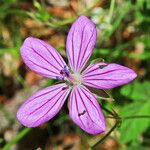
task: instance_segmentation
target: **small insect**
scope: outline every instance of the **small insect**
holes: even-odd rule
[[[108,65],[99,65],[99,68],[102,69]]]
[[[86,113],[85,109],[82,113],[78,113],[78,115],[79,117],[85,114]]]
[[[62,90],[65,90],[69,88],[68,86],[64,87],[63,86]]]

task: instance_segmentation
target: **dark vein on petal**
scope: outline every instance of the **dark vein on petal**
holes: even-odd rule
[[[59,106],[62,104],[63,100],[66,96],[68,92],[63,92],[65,93],[59,96],[61,97],[57,98],[57,100],[50,108],[46,113],[43,114],[45,115],[43,115],[34,122],[35,123],[38,121],[51,111],[52,108],[57,104],[60,99],[62,99],[62,100]],[[62,97],[63,95],[63,99]],[[59,107],[58,106],[58,108],[59,108]]]
[[[70,105],[69,110],[72,114],[72,105],[73,107],[72,103],[73,99],[72,101],[73,93],[73,89],[72,92],[70,95],[70,100],[69,98]]]
[[[84,73],[84,75],[89,74],[94,71],[100,69],[99,67],[95,68],[91,70],[90,70],[94,65],[93,66],[87,69]]]
[[[79,110],[77,100],[76,91],[78,90],[74,91],[75,101],[76,106],[77,110],[77,115],[78,116],[79,118],[79,119],[83,127],[85,127],[85,126],[81,118],[80,117],[80,115],[79,117],[78,115],[79,113]]]
[[[51,70],[49,70],[49,69],[39,65],[31,60],[29,59],[27,60],[33,63],[33,64],[39,67],[48,71],[57,75],[57,73]],[[55,77],[55,76],[54,75],[54,77]]]
[[[88,115],[92,122],[94,122],[90,115],[86,106],[83,99],[82,98],[81,93],[80,95],[80,90],[79,92],[77,88],[78,95],[79,95],[82,102],[85,108]]]
[[[111,72],[124,70],[126,69],[113,69],[115,70],[110,70],[105,72],[99,73],[101,72],[98,73],[89,75],[87,74],[84,75],[84,78],[86,78],[99,75],[103,75],[109,73],[113,73]]]
[[[89,84],[90,86],[93,85],[94,87],[98,87],[102,89],[103,89],[101,86],[94,84],[91,82],[85,81],[84,84]]]
[[[106,81],[104,80],[109,81],[119,81],[116,79],[106,79],[102,78],[104,79],[98,78],[99,79],[92,78],[88,78],[90,79],[85,79],[89,81],[94,80],[99,80]]]
[[[56,76],[55,76],[41,72],[40,72],[36,70],[31,69],[32,71],[42,76],[49,78],[55,78],[56,80]],[[27,66],[30,68],[28,65]],[[40,66],[39,65],[39,67],[40,67]]]
[[[83,92],[82,88],[80,88],[80,89],[90,101],[96,109],[99,115],[100,116],[101,116],[97,108],[90,99],[91,98],[88,98],[87,94]],[[98,125],[96,121],[95,123],[88,112],[90,118],[93,123],[99,127],[99,125]],[[82,101],[84,104],[87,110],[87,108],[85,104],[83,98]],[[84,89],[89,93],[85,88]],[[80,94],[80,96],[81,96],[81,95]]]
[[[75,33],[75,26],[72,34],[72,57],[73,57],[73,65],[75,67],[75,62],[74,62],[74,33]],[[75,68],[74,68],[75,69]]]
[[[100,69],[100,67],[99,66],[101,66],[101,64],[96,63],[89,66],[89,68],[86,69],[83,73],[85,74],[88,74],[98,69]],[[104,65],[108,66],[109,64],[107,64],[105,63]],[[96,68],[95,68],[96,67]],[[92,68],[93,68],[93,69]],[[92,70],[91,70],[92,69]]]
[[[83,54],[81,60],[80,65],[79,65],[82,70],[83,64],[84,66],[85,61],[83,62],[82,62],[85,55],[85,53],[88,47],[90,42],[91,42],[92,36],[93,38],[94,33],[95,29],[94,31],[95,27],[94,26],[94,28],[88,42]],[[81,65],[82,63],[82,67]],[[91,53],[90,52],[90,54],[91,54]]]
[[[63,87],[61,85],[60,87],[52,89],[51,90],[41,94],[35,97],[34,97],[24,104],[27,104],[38,98],[39,98],[44,95],[47,95],[49,93],[59,89]]]
[[[83,72],[83,74],[85,74],[89,72],[91,68],[92,69],[94,66],[95,67],[94,63],[93,65],[89,65]],[[94,69],[95,69],[96,68],[94,68]]]
[[[88,93],[90,92],[86,88],[83,87],[83,89],[81,88],[81,90],[89,100],[92,104],[95,107],[100,117],[101,116],[100,113],[97,107],[96,107],[92,100],[87,95],[84,91],[85,90]],[[94,98],[96,99],[93,95]],[[83,89],[85,89],[83,90]]]
[[[54,96],[49,99],[47,99],[45,103],[40,106],[36,108],[31,112],[30,112],[28,117],[41,108],[48,103],[54,98],[58,95],[61,95],[62,93],[62,91],[59,92],[54,95]]]
[[[43,45],[41,46],[44,46],[49,53],[59,65],[59,66],[63,68],[64,66],[60,64],[60,63],[55,57],[51,51],[50,51],[46,45],[44,45],[41,41],[39,42]],[[57,51],[54,53],[56,53],[59,58],[61,57],[59,57]],[[60,58],[61,61],[62,63],[62,60]]]
[[[34,50],[34,52],[42,58],[48,63],[52,66],[57,70],[60,71],[58,68],[51,63],[41,55],[37,52]]]
[[[84,66],[84,64],[86,64],[87,61],[90,57],[92,53],[89,53],[84,62],[84,63],[83,63],[81,68],[85,67]]]
[[[27,47],[31,49],[39,56],[49,64],[55,68],[56,70],[60,71],[57,67],[52,64],[40,54],[31,47]]]
[[[78,56],[77,60],[76,71],[77,69],[79,66],[78,66],[80,58],[80,55],[82,47],[83,37],[85,28],[87,24],[88,23],[86,23],[83,28],[81,36],[80,47]]]

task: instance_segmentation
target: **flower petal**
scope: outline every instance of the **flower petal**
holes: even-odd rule
[[[21,123],[22,124],[27,127],[34,127],[38,126],[54,117],[59,111],[64,103],[70,91],[70,90],[66,84],[57,84],[41,90],[32,95],[20,108],[17,113],[17,117],[18,119]]]
[[[123,66],[117,64],[111,63],[113,64],[99,63],[95,63],[97,64],[92,64],[89,66],[87,68],[83,73],[83,76],[82,81],[85,85],[100,89],[108,89],[116,87],[121,85],[126,84],[130,82],[135,79],[137,75],[133,70]]]
[[[41,75],[45,77],[57,79],[56,78],[59,76],[60,76],[60,72],[66,65],[66,64],[61,56],[53,47],[41,40],[36,38],[30,37],[28,37],[24,42],[21,48],[21,55],[26,65],[32,70]]]
[[[104,132],[106,128],[105,119],[103,114],[100,108],[100,106],[97,101],[95,97],[86,87],[82,86],[75,86],[73,89],[73,90],[70,97],[70,102],[69,109],[70,116],[75,123],[82,129],[88,133],[93,135],[98,134]]]
[[[96,31],[96,27],[94,23],[86,17],[84,16],[80,16],[73,24],[68,34],[66,45],[66,48],[69,61],[71,67],[74,72],[80,72],[83,68],[87,62],[93,51],[96,41],[97,32]]]

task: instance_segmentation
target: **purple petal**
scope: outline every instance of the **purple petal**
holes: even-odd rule
[[[71,67],[74,72],[80,72],[83,68],[91,55],[93,51],[96,41],[97,32],[96,31],[96,27],[94,23],[86,17],[84,16],[80,16],[73,24],[68,34],[66,45],[67,53],[69,61]]]
[[[108,89],[116,87],[121,85],[126,84],[130,82],[135,79],[137,75],[133,70],[123,66],[116,64],[96,63],[97,64],[92,64],[89,66],[87,68],[82,74],[83,74],[82,81],[85,85],[100,89]]]
[[[100,106],[97,101],[95,97],[86,87],[82,86],[78,86],[74,87],[70,97],[70,103],[69,107],[70,111],[69,110],[70,116],[75,123],[82,129],[88,133],[93,135],[98,134],[104,132],[106,128],[106,124],[104,116],[100,108]]]
[[[53,47],[41,40],[36,38],[28,37],[24,42],[21,48],[21,55],[26,65],[32,70],[41,75],[45,77],[52,78],[56,79],[56,77],[60,76],[60,72],[66,65],[66,64],[61,56]]]
[[[17,113],[17,117],[21,124],[22,124],[27,127],[34,127],[38,126],[54,117],[59,111],[63,105],[70,91],[66,84],[57,84],[41,90],[32,95],[20,108]]]

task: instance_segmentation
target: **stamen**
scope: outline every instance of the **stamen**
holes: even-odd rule
[[[61,80],[65,80],[66,77],[69,81],[70,77],[70,73],[67,67],[68,66],[63,66],[65,67],[61,70],[60,71],[60,76],[56,76],[56,79]]]
[[[65,77],[69,77],[70,72],[69,71],[67,68],[67,66],[63,66],[65,67],[60,71],[60,74],[64,76]]]
[[[68,66],[63,66],[65,67],[61,70],[60,71],[60,76],[57,76],[56,79],[65,81],[67,84],[71,86],[81,84],[81,75],[79,74],[71,74],[67,67]]]
[[[63,82],[64,78],[63,76],[56,76],[57,81],[58,80],[62,80]]]

